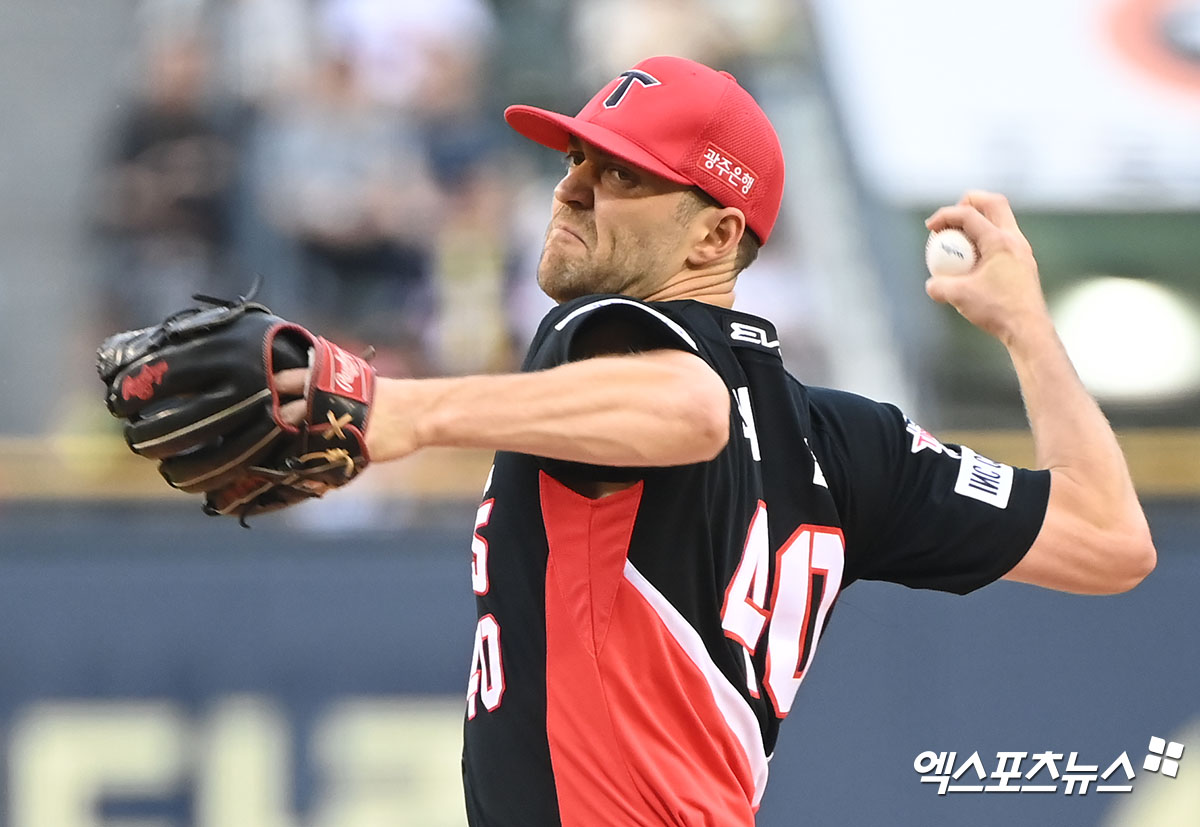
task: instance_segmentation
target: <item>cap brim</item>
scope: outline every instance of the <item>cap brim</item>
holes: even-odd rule
[[[692,180],[678,173],[636,143],[604,127],[573,117],[525,105],[515,105],[507,108],[504,114],[506,122],[519,134],[538,143],[561,152],[567,152],[569,139],[573,136],[637,167],[674,182],[684,184],[694,184]]]

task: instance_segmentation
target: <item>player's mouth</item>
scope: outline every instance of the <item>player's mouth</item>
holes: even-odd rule
[[[547,241],[557,234],[561,234],[567,237],[575,239],[586,247],[587,243],[581,233],[564,225],[558,224],[552,224],[548,233]]]

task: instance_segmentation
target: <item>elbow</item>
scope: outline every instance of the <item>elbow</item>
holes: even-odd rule
[[[721,453],[730,439],[731,395],[720,376],[698,356],[683,351],[671,350],[638,355],[634,364],[640,372],[640,382],[633,395],[632,408],[640,425],[621,437],[625,445],[634,447],[637,460],[629,464],[659,467],[687,465],[711,461]]]
[[[719,395],[710,391],[701,395],[692,411],[692,421],[697,457],[697,461],[707,462],[713,460],[723,451],[729,440],[730,434],[730,405],[728,392],[721,383],[718,388]]]
[[[1154,569],[1157,563],[1157,553],[1147,526],[1143,523],[1138,529],[1125,532],[1113,539],[1111,556],[1112,564],[1110,572],[1110,594],[1116,594],[1127,592],[1139,585]]]
[[[1157,562],[1157,552],[1148,534],[1143,541],[1127,550],[1126,575],[1124,586],[1120,591],[1125,593],[1138,585],[1155,569]]]
[[[724,416],[708,416],[699,429],[698,444],[700,448],[701,461],[712,461],[723,451],[729,440],[729,425],[728,408]]]
[[[1136,588],[1156,567],[1157,554],[1145,515],[1131,487],[1118,485],[1118,490],[1082,479],[1076,479],[1065,470],[1052,471],[1051,500],[1044,526],[1058,564],[1051,565],[1059,571],[1049,578],[1056,584],[1049,587],[1085,594],[1120,594]]]
[[[724,384],[715,373],[707,371],[709,375],[698,381],[693,377],[684,393],[677,395],[681,403],[680,418],[686,422],[685,431],[688,435],[686,451],[690,462],[706,462],[715,459],[727,445],[730,437],[730,395]]]
[[[719,455],[728,443],[731,431],[731,394],[721,377],[707,364],[697,356],[679,350],[650,355],[658,371],[652,375],[654,418],[667,426],[666,431],[658,431],[656,436],[644,435],[651,442],[646,447],[648,465],[685,465],[711,461]]]

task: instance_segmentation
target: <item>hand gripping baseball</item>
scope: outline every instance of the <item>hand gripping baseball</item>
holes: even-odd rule
[[[212,306],[186,309],[149,328],[114,334],[99,347],[97,367],[106,389],[108,410],[125,422],[125,439],[135,453],[158,461],[160,472],[170,485],[190,493],[203,492],[205,513],[247,516],[281,508],[324,493],[355,478],[369,463],[364,434],[375,387],[374,370],[362,359],[295,324],[273,315],[266,306],[247,300],[224,302],[198,297]],[[303,393],[303,416],[285,420],[279,411],[287,399],[274,384],[276,371],[307,367],[310,376]]]
[[[957,204],[940,208],[926,222],[927,229],[935,231],[951,227],[961,228],[979,250],[980,260],[970,272],[962,275],[933,275],[926,281],[926,293],[936,301],[950,304],[973,324],[991,334],[1008,346],[1030,326],[1047,326],[1050,322],[1031,246],[1020,230],[1007,200],[1000,194],[970,190]]]

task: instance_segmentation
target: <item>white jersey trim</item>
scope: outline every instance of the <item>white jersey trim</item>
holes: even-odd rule
[[[625,578],[647,601],[675,640],[704,676],[718,708],[734,736],[740,744],[749,764],[754,780],[753,808],[759,806],[768,779],[768,763],[757,718],[740,693],[720,670],[709,655],[699,634],[667,599],[627,560],[624,567]]]
[[[561,331],[571,322],[582,314],[611,305],[618,304],[627,305],[639,308],[658,319],[687,343],[694,350],[699,350],[698,346],[695,341],[686,330],[665,315],[654,309],[638,302],[623,298],[607,298],[596,301],[574,310],[556,324],[554,330]]]

